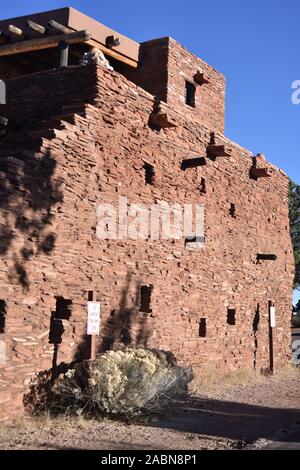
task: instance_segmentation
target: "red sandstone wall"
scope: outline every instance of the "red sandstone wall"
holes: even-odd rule
[[[35,372],[52,366],[53,345],[49,344],[50,315],[55,309],[55,296],[61,296],[72,301],[70,319],[63,321],[64,331],[58,353],[58,363],[71,361],[78,352],[84,350],[87,290],[94,290],[102,304],[102,324],[98,347],[102,349],[124,341],[173,350],[180,361],[199,367],[230,369],[253,367],[256,347],[252,324],[258,307],[260,318],[257,335],[256,368],[269,368],[268,321],[268,300],[274,300],[277,310],[277,327],[274,333],[275,368],[288,363],[290,352],[290,321],[293,260],[289,231],[287,197],[288,177],[272,166],[273,178],[253,180],[248,177],[252,161],[250,153],[235,144],[236,156],[214,160],[206,159],[206,165],[183,172],[180,167],[183,159],[205,155],[212,128],[206,128],[171,108],[170,112],[179,127],[158,132],[150,129],[147,123],[155,101],[152,96],[117,73],[100,68],[88,67],[42,73],[12,82],[12,87],[24,104],[21,111],[15,108],[18,123],[23,112],[28,118],[28,131],[24,128],[17,141],[14,133],[3,142],[0,151],[1,234],[0,297],[7,305],[4,339],[7,349],[7,363],[0,366],[0,409],[4,415],[20,412],[23,393]],[[150,204],[156,201],[205,203],[206,248],[198,252],[187,252],[182,241],[99,241],[96,236],[96,207],[102,202],[116,201],[119,195],[126,195],[130,201]],[[141,284],[153,284],[152,312],[149,316],[139,312],[139,293]],[[155,186],[144,185],[144,159],[154,165],[157,177]],[[93,97],[88,98],[70,88],[78,83],[93,86]],[[256,263],[257,252],[278,254],[277,261]],[[226,322],[227,308],[236,308],[236,326],[230,326]],[[36,106],[35,116],[42,112],[44,123],[37,128],[37,120],[26,109],[26,101],[29,107]],[[207,319],[207,337],[199,338],[199,322],[202,317]],[[200,178],[205,178],[207,193],[199,193]],[[229,215],[230,203],[236,204],[236,219]],[[69,114],[62,120],[52,119],[64,112]],[[90,101],[83,112],[84,100]],[[216,140],[225,141],[219,133]],[[80,115],[72,116],[77,108]]]
[[[164,38],[156,39],[141,44],[140,51],[140,66],[136,71],[123,65],[115,64],[117,70],[138,85],[156,97],[156,104],[160,101],[166,102],[172,109],[182,113],[194,122],[206,127],[216,132],[224,133],[225,99],[225,92],[226,84],[224,76],[208,64],[191,53],[169,36]],[[194,77],[197,71],[202,71],[211,82],[196,86],[195,108],[185,105],[185,86],[186,80],[194,84]]]

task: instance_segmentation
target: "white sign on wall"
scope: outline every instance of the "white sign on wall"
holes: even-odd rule
[[[6,346],[4,341],[0,340],[0,365],[2,365],[6,364]]]
[[[276,326],[276,311],[275,307],[271,306],[273,307],[270,307],[270,324],[271,328],[275,328]]]
[[[100,329],[100,302],[89,301],[87,304],[88,313],[87,326],[87,334],[90,335],[99,335]]]

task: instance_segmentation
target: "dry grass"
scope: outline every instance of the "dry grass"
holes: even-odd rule
[[[28,435],[32,433],[36,433],[40,431],[42,433],[48,433],[50,434],[59,430],[59,432],[67,433],[75,429],[79,431],[88,431],[93,429],[96,423],[99,423],[99,420],[95,421],[91,419],[86,419],[80,416],[78,417],[70,417],[66,416],[58,417],[54,417],[46,413],[39,416],[33,417],[29,415],[14,419],[14,420],[6,424],[2,424],[0,427],[0,440],[7,440],[16,436]]]
[[[194,379],[190,385],[189,390],[191,394],[203,394],[216,391],[221,389],[223,390],[232,388],[240,385],[247,386],[245,385],[264,383],[270,380],[270,379],[275,381],[296,375],[299,375],[299,368],[289,365],[279,370],[272,376],[265,376],[260,373],[255,371],[252,369],[241,369],[230,372],[226,372],[215,369],[206,369],[202,371],[200,370],[196,371]]]

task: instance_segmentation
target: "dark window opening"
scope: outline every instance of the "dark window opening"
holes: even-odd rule
[[[257,262],[262,261],[276,261],[277,259],[277,255],[273,254],[262,254],[258,253],[257,256]]]
[[[0,302],[0,334],[4,334],[5,332],[6,313],[6,303],[5,301],[1,299]]]
[[[64,331],[63,320],[69,321],[72,313],[72,301],[60,296],[56,298],[56,309],[51,314],[50,325],[49,338],[49,342],[56,345],[61,344]]]
[[[197,243],[202,244],[205,242],[205,237],[203,236],[193,236],[185,238],[184,244],[185,242],[185,247],[189,247],[189,246]]]
[[[229,212],[230,216],[235,218],[236,216],[236,205],[232,203],[231,202]]]
[[[153,166],[150,164],[146,163],[144,164],[145,176],[145,183],[150,185],[154,185],[155,183],[155,170]]]
[[[207,333],[207,325],[206,318],[202,318],[200,319],[199,328],[199,337],[203,337],[202,338],[206,337]]]
[[[204,157],[198,157],[196,158],[192,158],[183,160],[181,164],[181,169],[184,171],[191,168],[196,168],[200,166],[204,166],[206,165],[206,161]]]
[[[200,193],[205,194],[206,194],[206,182],[205,178],[201,178],[200,187]]]
[[[188,81],[186,81],[185,90],[185,101],[188,106],[195,108],[195,103],[196,87],[194,84]]]
[[[228,309],[227,312],[227,324],[232,326],[236,325],[236,310],[234,309]]]
[[[72,312],[72,301],[68,299],[66,299],[62,297],[57,297],[56,299],[56,303],[55,318],[63,320],[69,320],[71,316]]]
[[[152,284],[147,286],[143,285],[145,286],[141,286],[140,295],[140,312],[147,313],[152,313],[151,303],[151,299],[153,288]]]

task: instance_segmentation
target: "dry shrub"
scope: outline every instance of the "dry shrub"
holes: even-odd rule
[[[92,416],[106,416],[130,419],[144,415],[152,415],[160,413],[167,409],[174,399],[182,398],[187,392],[188,384],[193,378],[191,370],[177,365],[175,357],[172,353],[157,350],[139,349],[128,347],[115,351],[111,351],[98,355],[94,361],[85,361],[78,363],[71,369],[57,378],[51,388],[51,394],[41,393],[41,384],[37,381],[31,388],[31,396],[35,397],[35,402],[39,410],[45,410],[57,413],[86,413]],[[36,397],[37,391],[42,400]]]

